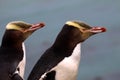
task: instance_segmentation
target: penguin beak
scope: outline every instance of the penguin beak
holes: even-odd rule
[[[31,25],[32,26],[27,29],[21,32],[25,33],[24,34],[24,40],[29,36],[35,31],[45,26],[45,24],[43,23],[39,23],[35,24],[31,24]]]
[[[26,30],[28,31],[33,32],[45,26],[45,24],[43,23],[39,23],[35,24],[31,24],[33,25],[31,27]]]
[[[106,28],[102,27],[92,27],[90,30],[90,32],[95,34],[99,33],[106,32]]]

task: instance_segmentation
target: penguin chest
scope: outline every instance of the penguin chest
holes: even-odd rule
[[[79,63],[76,62],[70,58],[65,58],[64,60],[51,70],[57,71],[56,72],[55,79],[58,80],[76,80],[77,75],[79,66]]]
[[[74,50],[71,56],[67,57],[64,58],[58,65],[54,67],[51,71],[56,71],[55,78],[55,80],[76,80],[78,72],[79,65],[80,61],[80,56],[81,54],[80,49],[80,45],[77,45]]]

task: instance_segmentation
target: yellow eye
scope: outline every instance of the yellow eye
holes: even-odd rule
[[[89,29],[86,29],[84,28],[79,30],[83,33],[89,32]]]
[[[82,29],[82,31],[88,30],[86,29]]]

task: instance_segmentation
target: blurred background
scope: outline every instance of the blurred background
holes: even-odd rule
[[[4,33],[6,24],[11,21],[18,21],[18,20],[27,22],[32,23],[45,22],[46,26],[43,28],[37,31],[30,37],[25,41],[26,46],[27,58],[27,62],[25,75],[25,79],[26,79],[30,72],[32,68],[43,52],[52,45],[57,35],[60,31],[65,22],[69,20],[80,20],[85,22],[91,25],[92,26],[104,26],[107,28],[107,32],[105,33],[98,34],[94,36],[91,37],[82,44],[82,54],[80,66],[79,71],[78,80],[120,80],[120,29],[120,0],[69,0],[19,0],[0,0],[0,42],[2,39],[2,37]]]

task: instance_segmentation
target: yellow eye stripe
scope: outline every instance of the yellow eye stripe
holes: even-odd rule
[[[80,26],[80,25],[73,21],[67,21],[66,24],[80,29],[84,29],[84,27]]]
[[[21,28],[18,26],[12,24],[8,24],[6,27],[7,30],[13,29],[16,30],[23,31],[22,28]]]
[[[71,21],[67,21],[66,24],[72,26],[79,28],[80,28],[80,24],[79,26],[78,24]]]
[[[32,26],[30,25],[32,24],[27,23],[23,21],[13,21],[9,23],[8,23],[6,27],[6,29],[7,29],[10,30],[8,29],[21,30],[26,29]]]

